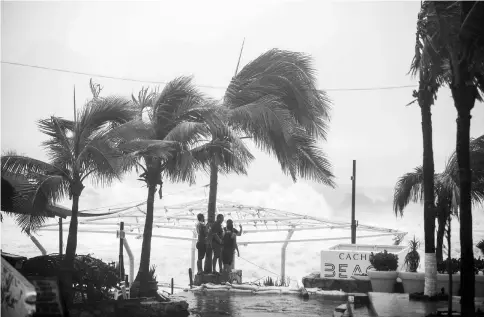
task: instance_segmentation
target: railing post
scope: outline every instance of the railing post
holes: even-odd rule
[[[290,229],[292,230],[289,230],[285,241],[282,247],[281,252],[281,282],[284,282],[285,280],[285,270],[286,254],[286,250],[288,243],[288,242],[291,238],[294,232],[294,229]]]
[[[124,281],[124,276],[125,274],[124,269],[124,265],[123,246],[123,240],[125,235],[124,230],[124,222],[120,222],[119,239],[119,271],[120,276]]]

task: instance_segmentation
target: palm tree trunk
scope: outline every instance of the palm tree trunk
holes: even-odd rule
[[[218,167],[214,159],[212,159],[211,166],[209,196],[208,206],[207,225],[208,226],[207,230],[209,238],[208,239],[211,243],[211,225],[215,222],[216,206],[217,195],[218,185]],[[207,247],[206,255],[204,265],[204,272],[208,273],[212,272],[212,250],[210,242],[206,247]]]
[[[79,199],[79,195],[73,195],[72,202],[71,218],[69,228],[68,236],[65,253],[62,264],[60,275],[60,287],[64,295],[64,299],[69,306],[72,302],[73,298],[73,291],[72,286],[73,282],[72,277],[73,273],[72,272],[74,266],[74,262],[77,246],[78,219]]]
[[[423,171],[424,193],[424,221],[425,243],[425,285],[424,294],[428,296],[433,296],[436,294],[437,274],[435,248],[435,218],[434,185],[434,164],[433,155],[432,132],[431,106],[432,102],[432,95],[421,81],[420,86],[419,102],[421,110],[422,122],[423,144]]]
[[[143,235],[142,248],[140,260],[140,265],[138,273],[136,279],[140,284],[139,289],[139,297],[149,296],[149,287],[148,283],[150,279],[149,276],[151,245],[152,234],[154,214],[154,199],[156,191],[156,184],[148,184],[147,210]]]
[[[473,249],[472,224],[471,182],[472,172],[470,166],[470,154],[469,154],[471,110],[475,102],[475,97],[474,87],[462,84],[452,89],[455,105],[458,111],[457,128],[457,134],[456,151],[459,168],[460,206],[460,236],[461,258],[461,289],[467,290],[462,293],[462,316],[473,316],[475,312],[474,300],[475,292],[474,258]]]
[[[436,259],[437,263],[443,261],[443,245],[445,234],[445,228],[447,220],[448,214],[444,209],[443,207],[442,207],[438,209],[438,216],[437,214],[438,223],[436,247]]]

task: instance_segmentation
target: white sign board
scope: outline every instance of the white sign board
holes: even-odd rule
[[[326,250],[322,250],[321,253],[321,278],[351,279],[353,275],[367,274],[367,271],[373,268],[369,260],[371,252],[369,251]],[[399,257],[398,262],[399,262],[399,268],[403,262],[402,255],[398,253]]]

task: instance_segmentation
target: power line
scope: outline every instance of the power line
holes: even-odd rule
[[[153,84],[165,85],[169,82],[161,81],[156,81],[144,80],[122,77],[112,76],[90,73],[69,70],[57,68],[47,67],[14,62],[1,61],[2,64],[6,64],[10,65],[26,67],[45,70],[82,75],[93,77],[103,78],[117,80],[133,82]],[[390,90],[406,88],[413,88],[417,87],[416,83],[415,85],[404,85],[388,86],[356,88],[332,88],[320,89],[326,91],[363,91],[386,90]],[[197,85],[198,87],[216,89],[226,89],[227,87],[207,85]]]

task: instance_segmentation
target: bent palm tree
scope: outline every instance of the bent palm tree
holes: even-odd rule
[[[460,172],[459,182],[461,197],[460,205],[461,262],[461,277],[462,287],[468,290],[462,300],[463,314],[470,316],[474,314],[474,289],[475,277],[472,272],[473,263],[472,234],[472,204],[471,193],[472,175],[470,167],[469,147],[471,110],[474,106],[476,99],[480,100],[479,89],[482,93],[484,86],[484,26],[482,22],[484,18],[484,3],[477,1],[465,1],[452,3],[435,1],[425,1],[422,5],[418,21],[420,38],[426,38],[432,45],[428,45],[428,51],[432,51],[440,57],[441,61],[440,65],[449,70],[449,84],[458,114],[456,152]]]
[[[119,127],[115,133],[121,136],[125,140],[131,138],[129,144],[121,144],[120,148],[132,158],[134,163],[144,171],[139,179],[146,183],[148,190],[147,207],[139,271],[135,280],[140,283],[139,296],[149,295],[148,283],[154,211],[154,196],[158,185],[160,198],[162,198],[163,179],[167,179],[173,182],[187,182],[191,184],[195,182],[195,173],[200,169],[208,171],[211,162],[215,160],[222,172],[246,173],[245,167],[253,157],[233,133],[229,130],[220,117],[219,107],[213,102],[205,99],[192,83],[191,78],[187,77],[180,77],[168,83],[159,95],[155,93],[147,94],[147,89],[143,89],[139,94],[138,98],[132,97],[139,109],[138,119]]]
[[[41,209],[33,209],[32,202],[35,196],[35,192],[37,187],[37,183],[28,180],[20,175],[14,175],[7,172],[2,172],[2,191],[1,202],[2,206],[1,211],[15,217],[15,221],[22,231],[28,234],[35,231],[44,224],[49,215],[47,211],[47,201],[42,205]]]
[[[89,177],[94,184],[107,185],[122,175],[124,165],[121,154],[107,136],[113,124],[122,124],[132,119],[134,113],[127,100],[117,97],[100,98],[95,94],[93,99],[89,102],[78,112],[76,121],[69,120],[53,116],[48,119],[40,120],[38,124],[40,131],[50,137],[43,144],[50,158],[49,162],[45,162],[21,155],[6,155],[1,158],[2,171],[23,177],[32,181],[36,186],[31,203],[32,210],[42,210],[47,203],[55,203],[67,197],[72,198],[72,214],[69,228],[69,232],[63,264],[65,271],[72,269],[77,246],[77,239],[79,200],[84,187],[84,181]],[[68,272],[64,272],[62,281],[65,286],[65,290],[70,293],[72,277]]]
[[[445,170],[441,173],[434,175],[436,206],[438,223],[437,238],[437,247],[436,252],[438,261],[442,261],[443,257],[442,253],[446,222],[450,215],[458,215],[458,210],[460,202],[458,166],[454,153],[446,164]],[[422,167],[418,167],[412,172],[406,174],[399,179],[395,187],[393,204],[395,214],[403,216],[404,210],[410,202],[422,202],[424,196],[423,175],[423,171]],[[475,204],[482,204],[484,201],[484,187],[482,182],[484,173],[484,148],[480,147],[484,140],[484,135],[471,141],[471,154],[474,177],[472,187],[471,196]]]
[[[238,73],[234,77],[228,87],[222,102],[222,106],[228,126],[238,135],[251,139],[257,147],[267,153],[276,157],[284,173],[290,175],[295,182],[299,177],[316,181],[334,187],[333,176],[330,163],[318,145],[318,137],[325,138],[329,116],[330,102],[325,93],[316,89],[314,72],[311,63],[311,58],[304,54],[274,49],[263,54],[248,64]],[[218,178],[218,165],[214,160],[211,164],[210,191],[208,205],[208,224],[213,223],[215,219]],[[211,258],[207,257],[205,264],[205,271],[210,271],[211,263]]]

